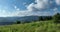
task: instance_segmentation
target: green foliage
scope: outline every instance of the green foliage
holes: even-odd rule
[[[60,14],[58,13],[56,14],[55,14],[53,18],[55,23],[60,23]]]
[[[20,21],[16,21],[16,24],[20,24],[22,22]]]
[[[39,21],[43,21],[43,17],[41,15],[39,18]]]
[[[29,23],[21,24],[19,24],[10,25],[6,26],[8,25],[4,26],[0,26],[0,32],[60,32],[60,24],[55,24],[52,20],[50,21],[41,21]]]
[[[51,20],[52,20],[52,16],[40,16],[39,19],[39,21]]]

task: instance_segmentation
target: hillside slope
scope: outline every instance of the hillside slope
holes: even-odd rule
[[[29,23],[21,24],[17,24],[9,25],[7,26],[8,25],[4,26],[0,26],[0,32],[60,32],[60,24],[56,24],[51,21],[40,21],[36,22]]]

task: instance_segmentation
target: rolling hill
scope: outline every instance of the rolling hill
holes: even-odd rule
[[[9,25],[7,26],[8,25],[4,26],[0,26],[0,32],[60,32],[60,24],[56,24],[52,21],[39,21],[35,22],[22,24],[17,24]]]

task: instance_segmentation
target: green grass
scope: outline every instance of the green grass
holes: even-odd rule
[[[39,21],[35,22],[22,24],[17,24],[9,25],[7,26],[8,25],[4,26],[0,26],[0,32],[60,32],[60,24],[56,24],[52,21]]]

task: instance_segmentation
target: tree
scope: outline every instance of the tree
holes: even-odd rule
[[[39,19],[39,21],[43,21],[43,16],[40,16]]]
[[[40,21],[52,20],[52,16],[40,16],[39,18],[39,22]]]
[[[22,22],[17,20],[16,23],[16,24],[20,24]]]
[[[56,13],[58,14],[55,14],[53,18],[55,23],[60,23],[60,13]]]
[[[46,15],[45,20],[52,20],[52,16],[47,16]]]

